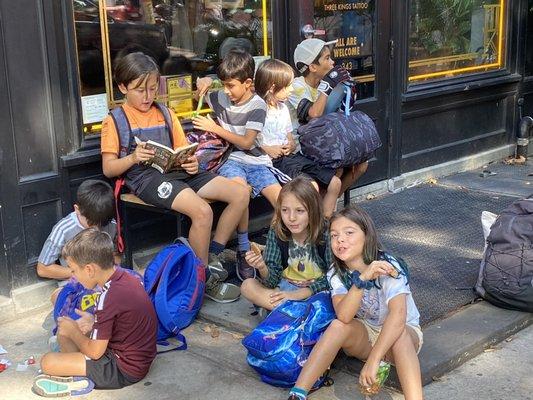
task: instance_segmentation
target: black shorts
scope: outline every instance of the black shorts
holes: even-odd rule
[[[103,356],[97,360],[86,360],[86,376],[95,384],[95,388],[100,389],[119,389],[134,384],[142,379],[131,377],[125,374],[118,368],[116,356],[112,352],[111,350],[107,349]]]
[[[198,192],[205,185],[218,175],[211,172],[202,172],[192,175],[182,172],[170,172],[172,173],[154,175],[153,177],[143,190],[137,196],[145,202],[162,208],[171,209],[172,204],[177,195],[183,190],[190,187],[194,192]]]
[[[298,153],[278,158],[273,160],[274,167],[293,178],[297,177],[298,175],[305,174],[315,181],[322,187],[327,187],[336,172],[336,169],[332,168],[323,167],[314,161],[299,153]]]

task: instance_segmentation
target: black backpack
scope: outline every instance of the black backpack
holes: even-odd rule
[[[499,307],[522,311],[533,312],[533,195],[528,198],[517,201],[503,211],[491,227],[490,233],[487,239],[487,246],[482,259],[477,282],[475,288],[476,292],[489,302]]]

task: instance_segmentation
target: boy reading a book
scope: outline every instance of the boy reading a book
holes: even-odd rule
[[[37,268],[37,274],[43,278],[57,279],[60,287],[53,292],[51,298],[52,304],[55,304],[58,293],[72,276],[71,270],[67,266],[66,262],[61,256],[63,248],[67,242],[84,229],[94,227],[106,232],[114,239],[116,235],[116,224],[113,218],[115,210],[113,191],[110,185],[104,181],[88,179],[81,183],[77,191],[76,200],[73,211],[55,225],[45,242],[38,259]],[[120,263],[120,256],[116,254],[116,263]]]
[[[231,50],[224,58],[218,69],[218,75],[224,86],[224,90],[208,91],[214,81],[208,77],[197,80],[197,97],[203,96],[207,92],[206,99],[211,109],[213,109],[219,123],[218,125],[211,117],[198,116],[192,119],[196,129],[212,132],[234,145],[234,149],[225,163],[219,168],[218,173],[245,187],[252,186],[252,198],[260,193],[275,207],[281,187],[276,178],[269,168],[272,164],[270,157],[259,148],[256,138],[263,128],[267,109],[266,103],[256,94],[252,90],[255,66],[254,60],[250,54],[242,50]],[[242,280],[255,277],[255,269],[248,265],[245,258],[245,254],[250,248],[248,236],[248,212],[246,212],[238,224],[237,276]]]
[[[47,397],[56,397],[71,394],[80,394],[85,393],[93,388],[116,389],[136,383],[145,377],[156,355],[157,318],[154,308],[140,281],[135,277],[114,266],[113,253],[113,242],[107,233],[94,229],[86,229],[78,234],[64,246],[63,255],[73,276],[88,289],[93,289],[97,286],[102,287],[103,291],[98,300],[94,317],[85,313],[83,326],[87,328],[83,330],[78,323],[67,317],[59,317],[58,322],[58,341],[60,345],[60,353],[46,353],[41,360],[41,367],[43,374],[36,377],[32,388],[35,393]],[[85,330],[92,332],[89,338],[84,334]]]
[[[247,189],[227,179],[208,172],[199,172],[197,157],[193,155],[180,165],[181,169],[168,173],[163,173],[143,163],[154,157],[155,152],[146,146],[146,141],[151,140],[175,149],[188,144],[181,125],[172,111],[154,101],[159,85],[159,68],[152,58],[140,52],[135,52],[118,59],[114,68],[114,77],[119,89],[124,95],[126,100],[121,109],[127,120],[129,142],[121,143],[117,122],[114,116],[109,116],[103,121],[101,144],[103,171],[108,178],[124,175],[126,185],[131,191],[145,202],[156,206],[174,210],[188,216],[192,222],[188,238],[190,244],[196,255],[209,267],[207,271],[206,296],[218,302],[229,302],[238,299],[240,292],[237,286],[221,282],[228,276],[218,258],[248,205],[249,197]],[[213,214],[210,206],[204,199],[216,200],[228,203],[221,215],[212,241],[210,242]],[[165,122],[165,115],[171,120],[170,124]],[[134,137],[140,139],[140,144],[136,143]],[[121,123],[119,129],[124,129]]]

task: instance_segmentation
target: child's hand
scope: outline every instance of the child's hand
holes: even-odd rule
[[[388,275],[395,270],[394,268],[389,262],[380,260],[381,261],[373,261],[364,272],[360,274],[360,279],[367,281],[375,279],[381,276]]]
[[[59,317],[57,321],[58,329],[57,334],[60,335],[71,338],[70,337],[76,332],[81,330],[80,329],[75,321],[68,317]]]
[[[197,96],[200,97],[204,95],[209,89],[214,81],[209,77],[205,77],[203,78],[198,78],[196,82],[197,92]]]
[[[246,251],[245,258],[248,264],[259,271],[264,271],[268,268],[267,267],[262,256],[263,255],[257,254],[253,251]]]
[[[207,117],[202,116],[198,116],[193,118],[192,120],[194,128],[198,130],[211,132],[216,133],[215,131],[218,127],[218,124],[214,121],[210,115],[205,116]]]
[[[369,387],[377,381],[377,374],[379,366],[379,362],[375,363],[368,360],[364,365],[360,373],[359,380],[360,385],[364,387]]]
[[[303,298],[308,298],[307,294],[306,297],[302,297],[302,294],[299,289],[295,291],[278,291],[271,294],[270,295],[270,303],[275,307],[287,300],[303,300]]]
[[[282,151],[283,155],[289,155],[293,153],[296,148],[296,144],[295,144],[294,140],[288,140],[290,141],[286,144],[282,146]]]
[[[82,311],[78,309],[75,309],[76,314],[80,315],[80,318],[76,320],[76,322],[81,332],[85,335],[91,331],[94,323],[94,315],[85,311]]]
[[[268,154],[270,158],[275,159],[284,155],[283,146],[279,145],[275,145],[271,146],[264,146],[262,147],[264,151]]]
[[[136,147],[134,152],[132,153],[133,155],[134,162],[138,164],[138,163],[150,160],[154,155],[155,153],[156,152],[152,149],[148,149],[144,146],[146,146],[146,142],[139,142]]]
[[[197,174],[199,170],[199,166],[197,157],[194,154],[186,159],[186,161],[181,164],[181,168],[183,168],[187,173],[192,175]]]

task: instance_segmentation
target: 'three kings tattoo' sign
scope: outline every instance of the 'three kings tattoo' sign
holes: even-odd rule
[[[332,55],[334,59],[343,59],[370,55],[366,53],[372,52],[372,48],[366,43],[361,43],[358,35],[353,35],[353,33],[363,33],[361,32],[352,32],[352,35],[338,38],[337,42],[332,50]],[[365,24],[363,15],[358,16],[359,13],[364,14],[368,12],[370,1],[353,2],[346,1],[344,2],[334,2],[323,4],[324,11],[329,12],[339,12],[356,11],[356,15],[346,15],[345,18],[360,18],[361,29],[366,31]],[[372,34],[372,28],[370,25],[370,37]],[[353,22],[349,25],[353,26]],[[368,42],[369,37],[367,37]]]

